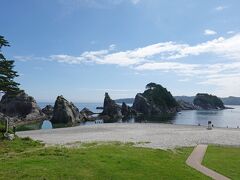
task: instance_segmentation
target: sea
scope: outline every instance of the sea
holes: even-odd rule
[[[162,123],[175,124],[188,125],[207,126],[209,121],[211,121],[214,127],[236,128],[240,128],[240,106],[232,105],[228,105],[234,109],[216,110],[187,110],[179,112],[173,115],[166,115],[161,117],[157,116],[153,117],[141,117],[135,118],[121,119],[110,121],[112,123]],[[23,125],[30,127],[25,127],[19,128],[23,130],[40,129],[47,129],[65,127],[65,125],[54,125],[47,119],[41,123],[37,124],[29,125]],[[103,110],[99,109],[96,109],[96,107],[101,107],[104,105],[101,103],[74,103],[80,110],[85,107],[96,113],[99,113]],[[81,126],[92,125],[96,123],[110,123],[100,119],[96,122],[87,122],[79,124]],[[54,106],[54,103],[41,102],[37,104],[42,108],[49,104]],[[127,104],[130,105],[132,104]]]

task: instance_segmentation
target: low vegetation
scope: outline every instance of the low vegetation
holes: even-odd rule
[[[36,142],[29,139],[17,139],[12,142],[1,142],[0,153],[1,162],[0,165],[0,179],[50,179],[189,179],[207,179],[209,178],[192,169],[185,164],[185,160],[191,152],[193,148],[186,148],[178,149],[175,151],[167,151],[144,148],[134,147],[130,144],[113,143],[103,144],[95,143],[83,144],[79,147],[66,148],[60,147],[56,147],[40,148],[43,146],[38,142]]]
[[[203,164],[207,167],[216,171],[232,179],[239,180],[240,178],[240,148],[238,147],[231,147],[213,146],[209,146],[207,150],[207,152],[204,159]]]

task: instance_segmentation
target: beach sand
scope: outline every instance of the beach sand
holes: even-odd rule
[[[195,146],[198,144],[214,144],[225,145],[240,146],[240,129],[215,128],[212,130],[207,130],[206,127],[200,126],[180,125],[164,124],[142,123],[113,123],[111,124],[98,124],[86,126],[80,126],[67,128],[40,130],[17,132],[17,135],[21,137],[29,137],[33,139],[42,141],[48,145],[61,145],[78,142],[110,141],[130,142],[137,143],[138,146],[163,149],[170,149],[180,147],[184,147]]]

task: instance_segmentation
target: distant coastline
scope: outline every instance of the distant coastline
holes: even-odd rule
[[[229,97],[220,98],[226,106],[227,105],[240,105],[240,97],[229,96]],[[189,103],[193,103],[194,97],[196,96],[175,96],[173,97],[177,100],[182,100]],[[134,98],[123,98],[119,99],[116,99],[115,101],[116,103],[120,103],[124,102],[130,104],[132,104],[134,102]]]

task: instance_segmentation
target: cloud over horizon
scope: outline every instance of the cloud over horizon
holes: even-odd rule
[[[48,57],[41,57],[40,59],[55,61],[60,63],[73,64],[89,64],[87,63],[105,65],[117,65],[123,67],[127,67],[136,71],[158,71],[168,73],[174,73],[181,76],[187,77],[188,80],[197,79],[199,84],[207,84],[217,86],[219,94],[224,94],[224,92],[231,92],[231,95],[239,95],[240,89],[240,77],[239,73],[240,65],[240,33],[226,38],[222,37],[194,45],[186,44],[188,43],[179,43],[170,41],[168,42],[162,42],[135,49],[123,51],[117,51],[117,47],[115,45],[111,45],[106,49],[95,51],[85,51],[78,56],[74,56],[66,54],[61,54],[51,55]],[[200,57],[205,54],[209,55],[213,55],[224,61],[220,63],[218,62],[203,64],[205,63],[197,62],[192,63],[186,62],[186,59],[192,57]],[[14,57],[19,60],[23,60],[25,57],[19,56]],[[26,57],[27,61],[30,57]]]
[[[240,49],[238,48],[240,45],[240,34],[237,34],[227,38],[221,37],[208,41],[194,45],[191,45],[183,43],[179,43],[171,41],[167,42],[162,42],[131,50],[121,51],[116,51],[115,45],[110,45],[108,49],[106,49],[95,51],[86,51],[80,54],[80,56],[73,56],[65,54],[51,55],[49,57],[50,60],[72,64],[78,64],[92,62],[98,64],[113,64],[123,66],[136,65],[151,61],[157,61],[161,60],[170,61],[177,60],[185,58],[191,56],[199,56],[205,54],[212,54],[227,59],[236,61],[240,61]]]
[[[214,9],[217,11],[222,11],[228,8],[227,6],[218,6]]]
[[[218,33],[215,31],[210,29],[206,29],[204,32],[204,35],[216,35]]]

